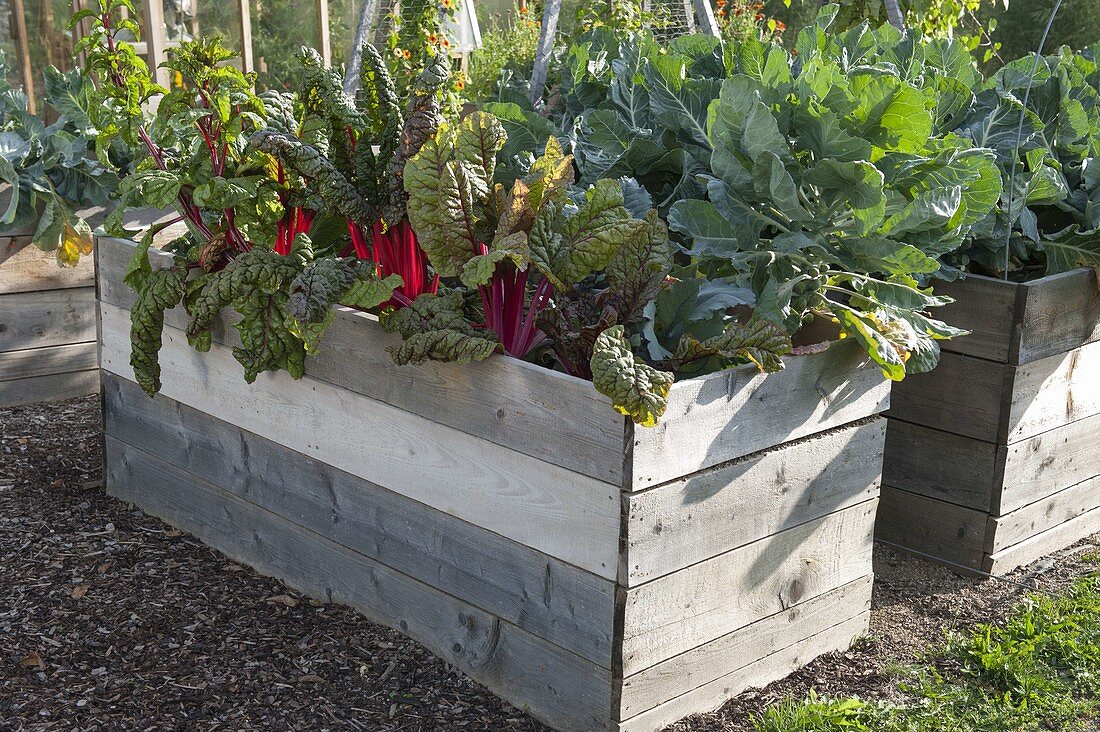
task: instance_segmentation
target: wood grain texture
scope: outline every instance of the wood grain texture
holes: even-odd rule
[[[1018,338],[1010,355],[1010,363],[1020,365],[1068,351],[1085,344],[1100,340],[1100,283],[1095,270],[1084,268],[1043,278],[1022,284],[1024,299],[1021,320],[1017,326]]]
[[[871,500],[779,533],[653,581],[626,592],[622,655],[623,673],[625,677],[871,573],[871,558],[876,500]]]
[[[981,569],[985,558],[984,548],[989,512],[974,510],[936,499],[899,490],[884,483],[881,492],[881,499],[875,529],[876,537],[896,546],[967,569]]]
[[[795,643],[812,637],[854,617],[864,616],[870,609],[873,576],[869,575],[733,632],[704,645],[656,665],[624,680],[620,708],[621,718],[630,718],[740,669],[755,663]]]
[[[1017,301],[1022,298],[1021,285],[978,275],[968,275],[965,279],[949,282],[936,282],[935,294],[953,297],[955,302],[937,310],[937,318],[953,326],[970,331],[970,335],[940,342],[943,351],[1007,363],[1017,340],[1016,327]]]
[[[792,673],[823,654],[850,647],[854,640],[865,633],[868,628],[870,613],[863,613],[800,642],[795,643],[752,664],[701,686],[662,705],[620,723],[617,729],[621,732],[657,732],[689,714],[716,709],[731,698],[750,688],[761,688]]]
[[[384,332],[373,315],[338,307],[335,321],[326,332],[318,356],[307,359],[307,374],[506,447],[616,485],[622,481],[625,421],[588,382],[506,356],[464,365],[442,363],[396,366],[385,349],[401,343],[401,336]],[[128,310],[135,294],[120,281],[134,245],[124,240],[102,238],[99,257],[102,300]],[[215,332],[215,341],[236,346],[236,333],[224,320]],[[189,319],[179,307],[167,315],[167,324],[183,329]],[[167,264],[166,254],[153,252],[154,260]]]
[[[0,352],[0,382],[31,377],[96,369],[98,365],[96,343],[89,342],[14,351]]]
[[[627,518],[627,541],[620,578],[630,588],[778,532],[876,497],[881,473],[885,420],[876,420],[842,428],[796,442],[645,491],[622,494]]]
[[[59,401],[96,393],[99,389],[99,371],[94,369],[67,373],[61,373],[4,381],[0,381],[0,406],[7,407],[40,402]]]
[[[62,267],[57,263],[55,253],[42,251],[35,246],[25,246],[4,261],[0,261],[0,294],[94,286],[94,268],[93,257],[83,256],[75,267]]]
[[[749,366],[675,383],[670,392],[667,411],[656,428],[633,428],[632,453],[633,469],[626,485],[636,490],[660,484],[780,444],[834,428],[878,413],[888,408],[890,388],[881,373],[854,342],[840,340],[823,353],[788,358],[785,370],[768,376]]]
[[[909,423],[899,419],[888,419],[882,482],[893,487],[981,511],[989,512],[1000,490],[1002,469],[996,444]]]
[[[999,455],[1004,464],[1003,472],[1005,477],[999,503],[992,508],[995,515],[1007,514],[1059,491],[1100,474],[1100,415],[1094,415],[1008,446],[999,446]]]
[[[1073,544],[1082,539],[1100,531],[1100,509],[1094,509],[1016,544],[986,557],[984,570],[992,574],[1002,575]],[[1091,491],[1100,491],[1100,485],[1093,485]]]
[[[95,341],[96,337],[95,314],[95,293],[93,288],[79,288],[0,295],[0,352]]]
[[[109,437],[107,441],[108,484],[110,493],[193,534],[232,559],[250,565],[262,573],[282,579],[293,588],[317,599],[350,605],[374,621],[399,630],[506,699],[558,729],[599,730],[609,727],[611,681],[610,672],[447,594],[359,554],[196,478],[183,470]]]
[[[1045,532],[1071,522],[1080,516],[1100,507],[1100,473],[1090,478],[1002,516],[991,517],[986,547],[987,554],[996,554]],[[1098,443],[1093,443],[1095,450]]]
[[[192,351],[183,332],[166,327],[160,359],[164,373],[164,395],[265,438],[577,566],[611,580],[616,577],[621,506],[618,487],[566,470],[311,377],[296,381],[284,372],[262,374],[252,386],[243,384],[240,367],[226,347],[214,344],[208,354]],[[128,312],[101,302],[103,330],[102,369],[131,380]]]
[[[611,640],[615,590],[613,583],[276,444],[160,395],[150,400],[135,384],[107,373],[103,382],[107,434],[184,469],[209,483],[340,544],[472,604],[602,666],[611,668]]]
[[[1002,426],[1003,405],[1011,388],[1012,378],[1012,367],[973,357],[944,352],[936,369],[928,373],[910,375],[893,385],[888,417],[989,442],[997,442]]]
[[[1072,351],[1038,360],[1014,369],[1014,380],[1006,423],[1002,427],[1000,441],[1009,445],[1081,419],[1100,414],[1100,341],[1095,341]]]

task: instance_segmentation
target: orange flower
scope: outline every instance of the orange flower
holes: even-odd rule
[[[464,89],[465,84],[463,80],[462,79],[458,79],[455,83],[455,88],[460,91]]]
[[[717,0],[716,3],[716,7],[720,10],[726,6],[726,0]]]
[[[430,43],[432,44],[436,44],[439,40],[437,35],[433,33],[429,34],[428,38]]]
[[[775,27],[776,31],[781,33],[785,31],[787,28],[786,24],[782,21],[776,20],[775,23]]]
[[[411,51],[408,49],[404,49],[402,53],[403,58],[407,60],[411,58]]]
[[[446,38],[442,38],[441,45],[445,48],[449,48],[451,44],[450,45],[450,41]]]

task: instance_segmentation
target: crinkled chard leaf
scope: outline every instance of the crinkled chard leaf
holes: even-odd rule
[[[672,373],[655,369],[636,358],[624,334],[624,326],[618,325],[607,329],[596,338],[591,363],[594,387],[602,394],[610,398],[615,409],[642,426],[655,426],[667,407],[667,399],[674,377]]]

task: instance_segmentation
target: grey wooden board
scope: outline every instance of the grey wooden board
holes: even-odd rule
[[[624,678],[780,611],[870,574],[876,500],[870,500],[768,537],[626,591],[624,615],[622,658]]]
[[[889,419],[886,437],[882,482],[900,489],[989,513],[1000,487],[1000,475],[997,444],[988,442],[906,422],[899,419]]]
[[[0,382],[0,406],[8,407],[40,402],[64,400],[96,393],[99,388],[99,370],[89,370],[30,377]]]
[[[0,352],[92,341],[96,340],[95,309],[95,293],[93,288],[78,288],[24,293],[0,294]]]
[[[1082,539],[1100,531],[1100,509],[1094,509],[987,557],[984,570],[992,574],[1002,575],[1069,546]],[[1100,486],[1092,486],[1093,491],[1100,490]]]
[[[954,298],[955,302],[937,310],[936,317],[953,326],[970,331],[970,335],[940,342],[943,351],[978,357],[1003,363],[1007,363],[1014,344],[1017,299],[1020,295],[1020,285],[977,275],[972,275],[954,282],[937,282],[934,289],[937,295],[944,295]]]
[[[15,351],[0,352],[0,382],[10,380],[61,373],[96,369],[98,365],[96,342],[86,342],[73,344]]]
[[[1024,364],[1073,349],[1085,344],[1100,340],[1100,280],[1094,270],[1086,268],[1047,277],[1021,285],[1024,291],[1023,317],[1017,328],[1019,337],[1010,356],[1010,363]]]
[[[339,307],[335,321],[326,332],[318,356],[307,359],[307,374],[504,446],[617,485],[622,482],[625,421],[611,406],[610,401],[595,391],[591,383],[505,356],[465,365],[438,363],[410,366],[396,366],[385,349],[401,343],[400,335],[386,333],[372,315]],[[127,310],[133,303],[134,293],[122,283],[122,276],[134,246],[132,242],[102,237],[98,246],[102,300]],[[236,333],[223,322],[214,337],[224,344],[235,345]],[[179,307],[167,316],[168,324],[184,330],[188,318]],[[153,252],[153,257],[166,263],[165,254]]]
[[[873,576],[869,575],[768,617],[704,645],[656,665],[624,680],[620,707],[622,718],[630,718],[741,668],[757,662],[795,643],[811,637],[853,617],[865,615],[870,609]]]
[[[984,550],[988,513],[967,508],[894,488],[884,483],[881,493],[881,500],[875,529],[876,537],[892,544],[927,556],[970,569],[981,569],[985,555]]]
[[[26,246],[5,260],[0,262],[0,294],[80,287],[90,287],[94,285],[94,268],[93,257],[83,256],[75,267],[62,267],[57,263],[55,253],[42,251],[35,246]]]
[[[6,234],[0,236],[0,268],[9,259],[30,245],[33,237],[29,234],[24,235],[20,234],[14,235]]]
[[[1100,415],[1094,415],[999,449],[1000,459],[1004,461],[1004,483],[999,503],[992,508],[995,515],[1007,514],[1059,491],[1100,474]]]
[[[620,488],[539,460],[312,377],[295,380],[284,372],[262,374],[253,385],[243,384],[240,367],[227,347],[215,343],[206,354],[193,351],[182,332],[166,327],[160,359],[164,375],[162,392],[168,397],[357,476],[612,580],[616,578],[621,515]],[[131,380],[128,312],[100,303],[103,337],[101,359],[102,369]]]
[[[991,518],[986,548],[987,553],[995,554],[1051,529],[1069,523],[1078,517],[1100,507],[1100,473],[1083,481],[1005,515]],[[1100,444],[1094,442],[1094,450],[1100,450]]]
[[[1006,424],[1002,428],[1001,442],[1010,444],[1100,413],[1100,341],[1095,341],[1072,351],[1038,360],[1014,369],[1014,381]]]
[[[182,467],[199,478],[338,543],[470,603],[609,669],[615,585],[611,582],[336,469],[160,395],[151,400],[132,382],[107,374],[103,385],[107,435]]]
[[[990,442],[998,442],[1002,421],[1002,406],[1005,402],[1007,390],[1011,388],[1011,367],[977,358],[951,353],[942,353],[939,365],[931,372],[911,375],[893,385],[890,409],[886,416],[908,422]]]
[[[791,645],[753,664],[703,685],[664,704],[621,723],[618,728],[619,732],[657,732],[689,714],[716,709],[731,698],[750,688],[762,688],[774,681],[784,678],[821,655],[850,647],[854,640],[865,633],[868,627],[870,614],[865,612],[802,641]]]
[[[823,353],[788,358],[785,370],[765,376],[753,367],[743,367],[676,383],[670,391],[667,411],[656,428],[633,428],[632,453],[633,471],[626,484],[636,490],[657,485],[755,452],[856,421],[885,410],[889,402],[889,386],[879,370],[853,341],[838,341]]]
[[[848,426],[695,474],[682,480],[623,496],[627,522],[627,541],[620,576],[629,588],[849,506],[877,497],[881,470],[885,420],[878,420]]]
[[[610,672],[470,605],[217,488],[176,467],[109,437],[107,441],[108,492],[194,535],[232,559],[250,565],[263,574],[278,577],[297,590],[318,599],[350,605],[373,620],[403,632],[507,700],[559,729],[597,730],[609,727],[611,684]]]

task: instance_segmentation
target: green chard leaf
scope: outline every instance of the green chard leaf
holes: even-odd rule
[[[655,426],[667,407],[667,398],[674,379],[673,373],[653,368],[636,357],[625,335],[623,326],[617,325],[604,330],[597,338],[594,345],[591,366],[594,387],[602,394],[610,398],[615,409],[641,426]]]

